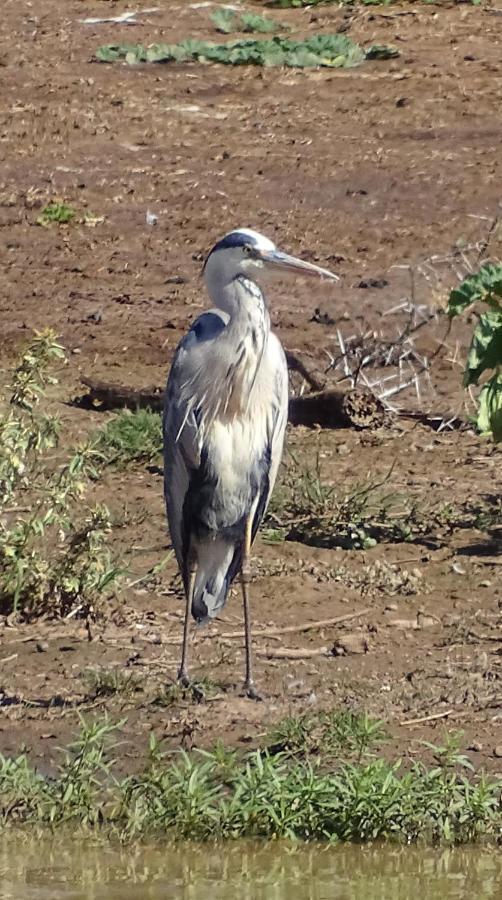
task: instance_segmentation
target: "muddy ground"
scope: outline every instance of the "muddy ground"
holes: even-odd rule
[[[433,359],[429,377],[394,398],[400,404],[450,415],[473,412],[460,384],[469,326],[457,323],[448,335],[440,310],[467,257],[475,262],[500,207],[502,159],[500,18],[488,6],[415,4],[275,13],[301,35],[342,29],[361,44],[393,44],[401,57],[346,70],[280,70],[199,65],[136,67],[94,64],[92,54],[101,43],[211,37],[208,9],[160,0],[160,10],[135,27],[79,24],[83,16],[118,15],[129,3],[73,0],[3,0],[0,59],[1,380],[33,327],[54,326],[70,354],[50,407],[64,419],[67,443],[90,432],[111,414],[72,407],[83,374],[140,387],[163,382],[176,341],[206,302],[199,275],[201,260],[218,236],[236,225],[254,225],[290,251],[335,269],[343,278],[340,286],[279,282],[270,293],[272,322],[283,343],[322,371],[338,352],[337,327],[345,338],[371,330],[392,338],[406,325],[405,311],[391,312],[406,299],[435,315],[412,338],[418,355]],[[240,640],[224,635],[241,630],[240,594],[234,592],[221,620],[197,635],[191,651],[195,675],[211,677],[219,686],[204,703],[166,704],[163,686],[175,677],[183,604],[172,561],[156,582],[140,583],[109,599],[90,640],[80,621],[0,622],[0,751],[13,755],[24,746],[42,768],[50,768],[77,725],[77,711],[124,717],[123,768],[133,768],[152,728],[172,746],[209,746],[217,737],[238,747],[258,742],[276,719],[318,706],[365,709],[384,719],[392,737],[388,752],[421,757],[421,739],[441,742],[446,728],[464,730],[463,745],[476,765],[501,772],[502,717],[500,622],[500,527],[493,516],[500,493],[500,452],[471,432],[440,432],[401,419],[375,431],[289,429],[288,447],[307,465],[320,458],[323,478],[343,493],[369,474],[378,479],[392,468],[388,488],[416,501],[420,510],[451,506],[451,519],[411,543],[382,542],[367,551],[314,548],[303,543],[256,543],[252,592],[253,617],[263,631],[356,613],[354,618],[335,626],[256,637],[256,648],[309,650],[338,643],[364,652],[296,659],[257,659],[257,675],[267,699],[257,704],[238,696],[243,660]],[[147,466],[107,473],[96,489],[121,523],[114,546],[132,557],[133,581],[167,553],[160,470]],[[86,672],[98,667],[133,673],[135,690],[92,699]],[[78,211],[78,221],[66,227],[36,225],[41,210],[50,200],[64,200]],[[465,527],[465,510],[489,513],[482,528]],[[502,257],[501,234],[493,229],[487,255]],[[159,218],[156,226],[146,225],[147,209]]]

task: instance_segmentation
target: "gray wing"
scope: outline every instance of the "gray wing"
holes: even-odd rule
[[[218,310],[204,312],[195,322],[177,347],[168,379],[165,394],[163,422],[164,454],[164,489],[167,515],[172,543],[181,572],[184,576],[183,504],[188,490],[191,473],[199,468],[201,447],[197,408],[191,406],[190,401],[182,398],[187,394],[183,389],[193,368],[193,359],[196,354],[199,361],[202,345],[207,344],[209,356],[211,343],[224,329],[228,321],[226,314]]]

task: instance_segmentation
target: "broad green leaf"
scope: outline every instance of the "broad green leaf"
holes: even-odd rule
[[[459,286],[451,291],[448,303],[448,315],[452,318],[459,314],[476,301],[482,301],[487,303],[495,309],[501,308],[502,292],[502,264],[486,264],[476,273],[467,277]]]
[[[483,386],[478,399],[479,405],[478,409],[477,424],[478,430],[483,434],[492,434],[495,441],[499,442],[502,441],[502,373],[497,373]]]
[[[465,385],[477,384],[480,376],[485,369],[495,369],[497,365],[502,363],[502,309],[499,311],[490,309],[480,315],[478,323],[473,334],[467,360],[464,381]]]

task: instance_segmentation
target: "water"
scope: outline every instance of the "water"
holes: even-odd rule
[[[123,847],[101,841],[58,836],[49,838],[8,831],[0,840],[0,900],[167,900],[325,900],[465,900],[502,900],[502,854],[498,851],[472,847],[437,851],[411,848],[341,846],[337,847],[293,846],[278,842],[263,844],[243,841],[216,845],[138,845]]]

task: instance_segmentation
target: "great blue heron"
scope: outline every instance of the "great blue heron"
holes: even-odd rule
[[[257,697],[253,682],[249,601],[250,548],[269,501],[280,463],[288,410],[288,371],[282,346],[270,329],[270,320],[265,297],[257,283],[268,268],[338,280],[335,274],[279,251],[271,240],[245,227],[229,233],[210,250],[202,272],[214,308],[198,316],[176,350],[166,389],[164,417],[165,497],[171,538],[184,584],[186,605],[181,662],[177,678],[188,685],[187,656],[190,612],[199,623],[216,616],[224,605],[230,585],[239,571],[241,575],[244,613],[246,670],[244,689],[249,697]]]

